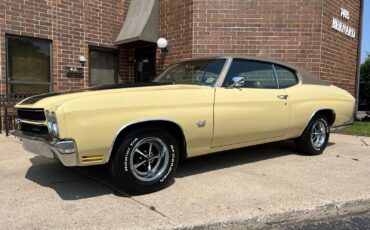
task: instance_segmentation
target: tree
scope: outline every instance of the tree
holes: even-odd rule
[[[360,71],[360,98],[364,101],[366,101],[369,105],[370,103],[370,53],[366,54],[368,55],[367,58],[364,63],[361,64]]]

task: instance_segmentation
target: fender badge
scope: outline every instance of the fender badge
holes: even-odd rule
[[[207,123],[206,120],[199,120],[197,123],[197,127],[200,128],[204,127],[206,124]]]

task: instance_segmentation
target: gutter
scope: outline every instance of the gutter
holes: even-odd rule
[[[358,111],[359,98],[360,82],[360,71],[361,61],[362,37],[363,16],[364,12],[364,0],[361,0],[360,3],[360,16],[358,34],[358,55],[357,53],[358,60],[356,74],[355,84],[356,103],[354,112],[353,117],[354,115],[354,119],[356,119],[356,115]]]

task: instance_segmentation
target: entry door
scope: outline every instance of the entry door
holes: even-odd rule
[[[242,143],[265,139],[271,139],[277,137],[283,136],[288,124],[290,109],[289,97],[284,89],[278,89],[277,82],[272,65],[267,63],[252,62],[243,60],[234,60],[226,77],[223,87],[216,89],[214,112],[214,137],[211,146],[215,147]],[[245,79],[241,86],[234,88],[230,88],[233,76],[242,77]]]
[[[135,61],[136,59],[135,68],[135,81],[138,82],[151,82],[156,76],[156,47],[144,47],[142,48],[137,48],[135,51]]]

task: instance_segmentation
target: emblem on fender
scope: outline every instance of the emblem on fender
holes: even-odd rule
[[[199,120],[197,123],[198,128],[201,128],[205,126],[206,124],[206,120]]]

